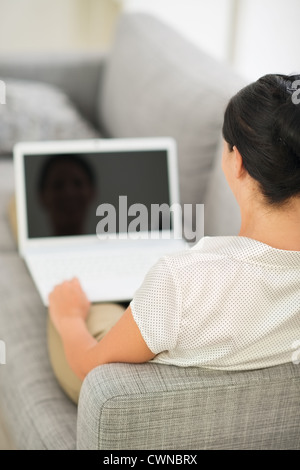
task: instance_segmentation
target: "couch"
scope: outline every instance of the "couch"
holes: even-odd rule
[[[12,438],[16,449],[74,450],[211,449],[266,449],[300,449],[300,367],[293,363],[262,370],[239,372],[214,371],[197,368],[180,368],[149,363],[140,365],[112,364],[99,367],[90,372],[83,383],[78,408],[67,398],[54,378],[48,359],[46,335],[46,312],[23,261],[18,254],[17,245],[8,222],[7,208],[15,187],[10,142],[22,138],[22,126],[35,119],[35,126],[43,123],[42,130],[31,125],[24,134],[30,138],[85,138],[89,136],[111,137],[172,136],[177,140],[181,197],[182,203],[205,203],[205,236],[237,234],[240,222],[238,208],[228,188],[221,170],[221,129],[224,109],[228,100],[244,83],[230,68],[205,54],[168,26],[157,19],[141,13],[121,15],[111,49],[97,54],[79,54],[52,56],[0,57],[0,78],[7,83],[7,94],[15,92],[23,99],[22,87],[29,86],[34,96],[23,110],[0,107],[0,154],[3,147],[0,163],[0,338],[6,345],[6,365],[0,365],[0,407],[4,426]],[[55,103],[53,128],[53,114],[47,111],[40,100],[49,91],[49,109]],[[22,113],[26,122],[15,124]],[[70,107],[62,117],[62,106]],[[51,93],[58,92],[57,102]],[[1,126],[7,134],[1,135]]]

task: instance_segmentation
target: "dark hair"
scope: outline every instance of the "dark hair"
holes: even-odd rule
[[[40,193],[44,190],[47,178],[50,171],[57,163],[63,162],[68,161],[66,162],[71,162],[76,164],[84,171],[90,182],[91,186],[95,186],[95,178],[91,168],[84,158],[83,158],[78,155],[61,154],[63,155],[59,155],[51,156],[47,159],[42,168],[40,172],[38,183],[38,189]]]
[[[297,105],[296,94],[299,95],[294,82],[300,79],[300,75],[287,76],[283,75],[266,75],[255,82],[245,87],[231,99],[225,112],[223,128],[223,136],[231,151],[235,145],[242,156],[244,166],[250,176],[259,182],[262,193],[268,203],[280,205],[285,203],[292,197],[300,194],[300,106]]]

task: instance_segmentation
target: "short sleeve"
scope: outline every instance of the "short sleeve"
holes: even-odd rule
[[[136,293],[130,305],[134,319],[149,349],[155,354],[173,349],[176,345],[179,331],[181,308],[181,299],[180,288],[176,282],[170,265],[169,267],[168,257],[164,257],[153,266],[146,276],[143,283]]]

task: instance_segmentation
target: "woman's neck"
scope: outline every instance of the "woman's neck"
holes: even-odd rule
[[[300,251],[300,198],[297,198],[280,208],[276,208],[256,203],[241,208],[242,223],[239,235],[257,240],[274,248],[291,251]]]

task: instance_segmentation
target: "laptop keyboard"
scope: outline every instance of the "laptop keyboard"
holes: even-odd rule
[[[35,275],[41,281],[46,281],[57,284],[73,277],[84,278],[85,280],[101,278],[110,278],[123,276],[128,277],[139,277],[143,278],[147,272],[158,259],[157,250],[155,253],[147,252],[147,254],[137,251],[138,252],[122,253],[106,255],[90,252],[83,254],[55,254],[30,257],[30,263],[34,268]]]

